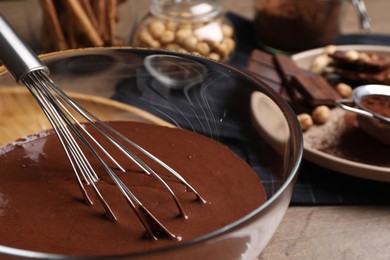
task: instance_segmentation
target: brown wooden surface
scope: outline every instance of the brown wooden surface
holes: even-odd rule
[[[390,259],[390,206],[319,206],[301,207],[295,206],[289,208],[281,224],[272,239],[259,258],[264,260],[295,259],[303,260],[322,259],[326,260],[351,259],[365,259],[369,260],[376,259]],[[367,9],[372,22],[372,33],[390,34],[390,0],[365,0]],[[232,0],[221,0],[227,10],[233,11],[249,19],[253,18],[253,0],[240,1]],[[354,10],[350,6],[343,25],[343,31],[348,33],[353,32],[359,32],[358,20]],[[139,3],[140,14],[145,11],[148,1],[132,0]],[[13,14],[15,23],[22,27],[23,19],[19,19]],[[19,1],[5,1],[0,3],[0,9],[3,12],[7,10],[4,8],[5,2],[21,2]]]

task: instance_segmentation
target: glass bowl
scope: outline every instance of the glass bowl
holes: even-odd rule
[[[252,259],[258,256],[271,238],[281,221],[289,204],[302,156],[303,148],[302,133],[295,115],[288,105],[272,90],[263,83],[233,67],[208,59],[188,54],[163,51],[128,48],[92,48],[52,53],[41,57],[48,66],[53,80],[65,90],[114,99],[147,112],[178,127],[185,128],[223,143],[251,166],[260,178],[266,190],[268,199],[265,203],[239,220],[209,234],[165,248],[151,251],[112,256],[102,256],[103,259]],[[0,258],[25,258],[70,259],[74,257],[21,250],[0,245]],[[4,86],[16,85],[11,77],[4,69],[0,67],[0,88]]]

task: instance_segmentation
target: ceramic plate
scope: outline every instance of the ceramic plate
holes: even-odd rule
[[[381,154],[377,151],[373,154],[364,154],[358,155],[358,145],[361,140],[356,140],[357,149],[350,152],[349,157],[339,156],[334,153],[324,152],[323,145],[331,144],[339,141],[341,137],[345,134],[346,124],[343,122],[347,112],[339,108],[334,108],[331,113],[331,120],[324,125],[320,126],[314,126],[304,133],[304,158],[314,163],[326,168],[342,173],[358,177],[372,180],[390,182],[390,167],[376,163],[375,159],[375,155],[382,156],[386,156],[385,154]],[[311,63],[316,56],[323,52],[323,48],[318,48],[293,55],[292,58],[300,68],[308,69]],[[386,46],[364,45],[345,45],[337,47],[340,50],[346,50],[351,49],[359,51],[375,52],[390,55],[390,47]],[[382,153],[390,150],[390,147],[380,146]],[[363,163],[359,158],[355,160],[354,155],[363,157]],[[363,140],[372,146],[375,142],[368,142],[367,139]],[[387,153],[389,159],[390,153]]]

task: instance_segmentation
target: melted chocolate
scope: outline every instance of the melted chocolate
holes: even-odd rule
[[[37,251],[70,255],[109,255],[143,251],[181,243],[171,239],[161,239],[154,241],[145,237],[145,230],[116,187],[106,174],[101,174],[101,180],[97,185],[118,218],[118,222],[111,222],[105,218],[104,211],[95,198],[94,205],[88,206],[82,203],[82,195],[76,183],[74,174],[56,137],[51,131],[46,131],[22,140],[18,140],[0,149],[0,163],[2,170],[0,177],[0,224],[1,228],[0,245]],[[141,123],[119,122],[111,122],[115,128],[176,169],[203,197],[208,203],[199,203],[193,193],[187,191],[183,185],[163,172],[161,173],[178,196],[189,219],[178,217],[178,211],[168,192],[156,181],[142,172],[131,163],[126,164],[127,173],[116,172],[120,177],[150,211],[174,234],[181,237],[183,241],[195,238],[220,228],[242,217],[262,204],[266,199],[264,189],[254,171],[244,162],[224,146],[207,138],[185,130],[150,125]],[[93,192],[87,187],[91,196]]]

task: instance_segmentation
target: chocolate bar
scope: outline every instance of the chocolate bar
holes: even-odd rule
[[[285,86],[288,93],[295,102],[302,101],[303,97],[296,89],[291,87],[290,83],[291,79],[294,75],[297,75],[306,74],[303,70],[298,67],[292,59],[288,56],[279,54],[275,54],[274,57],[274,61],[278,70],[278,71],[282,78],[284,86]]]
[[[291,87],[297,89],[305,98],[309,105],[314,107],[320,105],[334,106],[336,100],[340,98],[340,97],[333,87],[320,75],[309,75],[311,76],[296,74],[291,79],[290,83],[289,83]]]
[[[322,76],[313,74],[309,71],[299,68],[291,58],[290,56],[278,54],[273,55],[259,50],[254,50],[251,55],[247,65],[246,70],[272,88],[284,98],[293,107],[296,112],[301,111],[310,110],[310,107],[322,105],[334,106],[335,102],[339,97],[335,89]]]
[[[275,67],[273,60],[273,55],[261,51],[256,49],[251,54],[250,58],[246,67],[246,71],[251,73],[257,78],[266,84],[274,90],[280,95],[288,102],[291,102],[291,98],[286,91],[284,85],[283,87],[282,79],[278,73]]]
[[[312,73],[308,71],[302,69],[297,66],[290,56],[288,56],[280,54],[275,54],[274,58],[276,66],[278,69],[283,79],[284,79],[284,83],[286,83],[292,79],[290,78],[298,74],[301,75],[312,75]]]
[[[334,88],[328,83],[326,79],[319,75],[313,73],[307,70],[302,69],[297,66],[290,56],[276,54],[274,57],[277,67],[284,80],[284,84],[287,90],[294,100],[303,100],[311,106],[325,105],[330,106],[334,106],[336,99],[340,98],[340,97]]]
[[[251,54],[250,57],[250,59],[254,61],[268,64],[274,67],[273,62],[273,55],[263,51],[256,49],[254,49]]]

